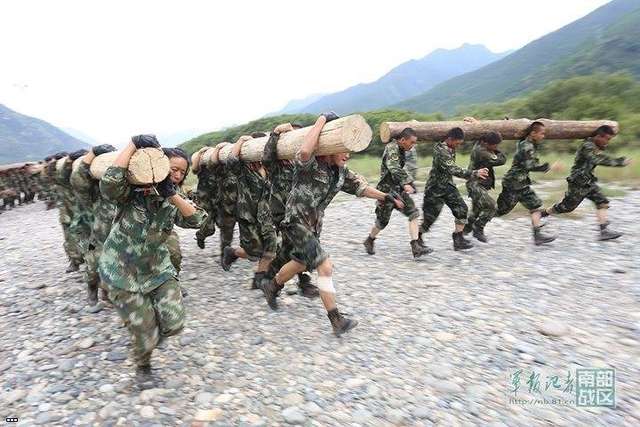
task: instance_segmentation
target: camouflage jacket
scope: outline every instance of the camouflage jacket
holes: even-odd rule
[[[271,214],[275,223],[278,224],[284,219],[287,200],[293,186],[295,168],[292,160],[279,160],[277,156],[277,144],[280,136],[272,132],[265,146],[262,161],[264,166],[268,172],[271,185],[269,200]]]
[[[593,173],[596,166],[600,165],[605,166],[619,167],[624,166],[625,157],[613,158],[603,153],[603,150],[599,149],[594,142],[588,139],[582,145],[577,151],[572,169],[567,181],[570,183],[581,186],[589,186],[598,180]]]
[[[71,185],[70,178],[72,170],[72,162],[67,161],[62,169],[58,171],[59,170],[54,169],[55,177],[55,183],[57,187],[59,202],[59,207],[61,210],[61,217],[60,219],[63,224],[71,224],[73,219],[74,207],[74,191]]]
[[[99,261],[99,273],[102,281],[108,286],[134,292],[148,293],[176,275],[176,271],[171,262],[168,248],[165,243],[175,225],[186,228],[199,228],[206,217],[206,213],[199,207],[191,217],[183,217],[177,208],[167,200],[156,195],[145,195],[143,189],[131,186],[127,181],[125,168],[112,166],[108,168],[100,183],[100,190],[103,196],[117,205],[117,212],[110,232],[104,244],[103,251]]]
[[[413,179],[404,168],[405,166],[406,153],[398,144],[394,139],[386,144],[383,153],[380,172],[381,177],[377,185],[377,189],[384,192],[394,191],[401,192],[404,185],[412,183]]]
[[[472,176],[468,182],[471,186],[476,183],[487,189],[495,188],[495,176],[494,167],[504,165],[506,162],[506,158],[505,154],[499,151],[490,151],[480,142],[476,142],[473,147],[470,157],[470,161],[468,169],[471,172],[478,169],[487,168],[489,172],[487,179],[482,179]]]
[[[269,197],[270,183],[267,177],[260,174],[258,170],[253,168],[251,163],[243,162],[237,157],[230,155],[226,164],[229,172],[235,175],[238,181],[237,190],[236,218],[251,222],[262,222],[270,218]]]
[[[218,202],[219,196],[219,190],[218,175],[216,171],[219,165],[211,167],[210,166],[202,165],[198,173],[197,196],[198,205],[210,212],[214,211]]]
[[[405,164],[404,168],[414,182],[417,179],[418,165],[418,156],[416,147],[414,146],[413,148],[405,153]]]
[[[540,172],[545,172],[549,170],[549,165],[540,163],[536,155],[537,145],[527,139],[518,142],[516,148],[516,152],[513,159],[512,165],[503,178],[503,187],[508,187],[514,189],[522,189],[532,184],[529,176],[529,171]]]
[[[461,178],[468,179],[472,176],[472,172],[459,166],[455,163],[456,157],[455,150],[449,148],[443,140],[434,145],[432,168],[425,186],[425,190],[429,188],[435,188],[442,189],[448,186],[455,186],[453,182],[453,176]]]
[[[284,224],[297,223],[320,235],[325,209],[337,193],[341,191],[361,197],[368,184],[364,178],[345,167],[328,166],[325,162],[320,162],[314,156],[306,162],[295,160],[294,183],[286,207]]]
[[[90,166],[82,162],[77,171],[73,173],[71,178],[73,187],[76,189],[76,196],[83,201],[84,205],[89,207],[93,218],[92,228],[90,238],[90,243],[94,249],[100,250],[110,231],[116,212],[116,206],[114,202],[102,196],[98,180],[94,179],[90,173]]]

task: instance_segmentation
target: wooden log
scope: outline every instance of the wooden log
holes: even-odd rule
[[[128,182],[135,185],[148,185],[161,182],[169,173],[170,168],[168,159],[161,149],[153,148],[143,148],[136,151],[132,156],[129,162],[127,177]],[[97,179],[101,179],[106,171],[115,161],[119,154],[117,151],[98,155],[92,162],[90,168],[90,172],[93,177]]]
[[[95,157],[91,163],[90,168],[90,173],[95,179],[100,180],[104,175],[106,171],[115,161],[119,153],[114,151],[114,152],[105,153]]]
[[[66,156],[59,159],[56,161],[56,165],[55,167],[56,171],[60,171],[63,169],[64,165],[68,158],[68,156]]]
[[[617,134],[619,127],[617,122],[605,120],[587,121],[565,121],[545,119],[532,120],[524,119],[505,120],[449,121],[423,122],[414,121],[402,122],[383,122],[380,126],[380,136],[383,143],[388,142],[395,137],[405,128],[409,127],[415,130],[420,141],[440,141],[445,139],[447,133],[451,128],[460,127],[465,131],[465,139],[470,140],[478,139],[483,134],[490,131],[500,132],[504,140],[521,140],[528,127],[535,121],[539,121],[545,124],[546,134],[545,139],[561,139],[565,140],[586,138],[592,135],[597,128],[603,125],[610,125]]]
[[[163,153],[162,149],[154,148],[145,148],[136,150],[129,162],[127,178],[130,183],[136,185],[147,185],[159,183],[166,178],[170,170],[170,162],[168,157]]]
[[[321,131],[316,156],[328,155],[349,152],[358,152],[367,148],[371,140],[372,130],[363,117],[359,115],[350,115],[327,123]],[[303,143],[305,136],[312,127],[306,127],[284,133],[278,142],[277,151],[279,159],[293,159]],[[249,140],[242,146],[241,159],[245,161],[261,161],[266,143],[270,137],[266,136]],[[224,163],[231,152],[231,144],[220,149],[219,160]],[[203,160],[208,159],[207,164],[211,164],[212,159],[207,157],[208,149],[203,156]]]
[[[77,171],[80,166],[80,165],[84,158],[84,156],[82,156],[73,161],[72,166],[72,172],[73,172]]]

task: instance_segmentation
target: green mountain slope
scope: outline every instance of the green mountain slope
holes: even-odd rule
[[[625,71],[640,78],[640,0],[614,0],[580,19],[527,45],[504,58],[475,71],[451,79],[418,96],[396,104],[392,108],[426,112],[440,111],[451,112],[463,105],[505,100],[539,88],[554,80],[600,72],[612,72]]]
[[[61,151],[70,151],[88,147],[87,144],[71,136],[45,121],[18,113],[0,104],[0,164],[12,163],[22,161],[38,161],[50,154]]]

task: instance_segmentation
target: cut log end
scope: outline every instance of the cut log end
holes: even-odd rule
[[[159,183],[168,176],[170,169],[170,163],[168,157],[166,157],[161,149],[153,148],[144,148],[136,151],[132,156],[129,163],[127,180],[132,184],[137,185],[147,185]]]

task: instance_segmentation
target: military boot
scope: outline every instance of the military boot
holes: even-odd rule
[[[453,245],[453,247],[455,251],[471,249],[474,245],[469,241],[465,239],[464,238],[463,233],[461,230],[460,232],[456,232],[452,233]]]
[[[312,284],[311,279],[311,275],[302,273],[298,275],[298,286],[300,294],[301,295],[308,298],[314,298],[319,296],[319,290],[316,286]]]
[[[74,261],[71,261],[69,265],[65,271],[65,273],[70,273],[79,271],[79,266],[80,264]]]
[[[205,247],[205,239],[202,235],[201,237],[200,231],[196,232],[195,237],[197,244],[197,245],[200,249],[204,249]]]
[[[278,306],[277,301],[277,297],[284,286],[277,284],[276,279],[275,278],[271,279],[264,279],[262,282],[262,290],[266,300],[269,306],[272,310],[277,310]]]
[[[367,254],[372,255],[376,254],[375,253],[374,245],[375,239],[370,236],[368,236],[366,240],[363,243],[366,250]]]
[[[331,323],[333,330],[334,334],[339,337],[341,335],[349,331],[357,326],[358,321],[346,318],[336,308],[326,313]]]
[[[429,253],[433,252],[433,249],[425,245],[420,239],[418,239],[410,241],[410,244],[412,252],[414,258],[418,258],[424,255],[428,255]]]
[[[533,231],[534,243],[536,245],[540,245],[552,242],[556,239],[556,236],[553,236],[542,233],[541,226],[537,226],[539,227],[533,227]]]
[[[607,228],[609,224],[610,223],[606,222],[608,223],[600,224],[600,234],[598,240],[603,241],[616,239],[622,236],[624,234]]]
[[[488,243],[488,239],[484,233],[484,228],[476,225],[474,225],[473,228],[473,237],[477,239],[479,241],[483,243]]]
[[[239,258],[235,255],[235,251],[232,247],[228,246],[224,248],[221,260],[221,264],[222,268],[226,271],[230,271],[231,265]]]
[[[265,275],[265,272],[255,272],[252,281],[251,290],[255,290],[260,289],[261,283]]]
[[[87,301],[90,306],[95,306],[98,302],[98,287],[97,283],[93,283],[95,284],[88,284],[87,293]]]

